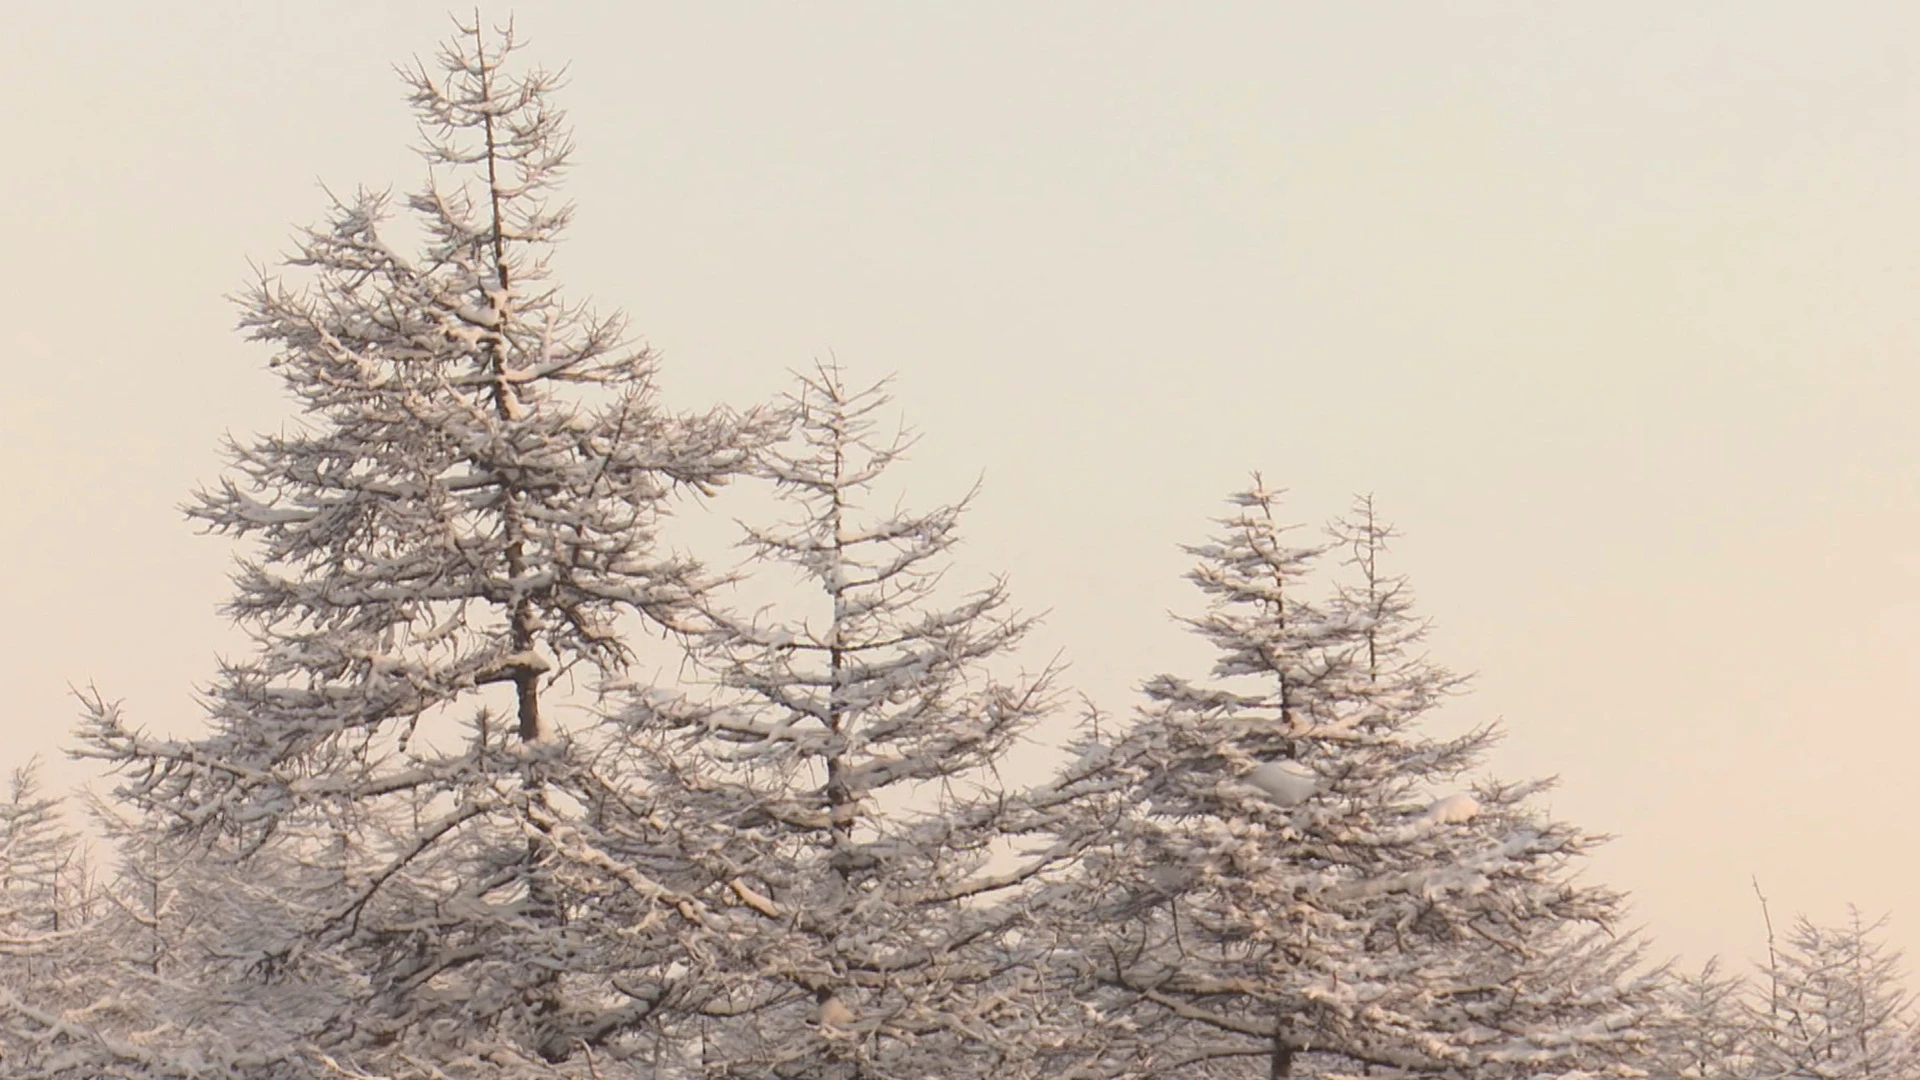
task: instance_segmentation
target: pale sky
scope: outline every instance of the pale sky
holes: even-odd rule
[[[1895,941],[1920,947],[1920,730],[1920,426],[1908,420],[1920,392],[1920,4],[1435,4],[1101,3],[518,4],[533,57],[570,68],[578,219],[558,270],[572,294],[625,310],[662,360],[671,405],[750,404],[784,388],[784,370],[833,353],[858,377],[897,372],[898,405],[924,436],[905,473],[914,502],[941,501],[984,476],[962,569],[1006,572],[1024,609],[1051,611],[1034,655],[1064,649],[1072,683],[1118,711],[1142,677],[1206,659],[1166,615],[1196,608],[1178,543],[1195,541],[1250,469],[1289,489],[1296,517],[1317,524],[1368,489],[1406,534],[1397,553],[1433,619],[1435,657],[1479,676],[1453,717],[1504,720],[1503,776],[1560,775],[1554,812],[1617,837],[1588,872],[1626,890],[1664,953],[1754,955],[1762,944],[1749,878],[1757,874],[1781,913],[1892,912]],[[91,681],[157,726],[191,723],[191,690],[240,639],[218,614],[232,544],[192,533],[176,507],[220,472],[219,437],[277,427],[290,412],[226,299],[324,211],[326,186],[412,189],[422,177],[394,64],[431,51],[451,26],[438,3],[15,4],[0,42],[9,149],[0,165],[0,353],[9,376],[0,395],[0,684],[9,688],[1,766],[59,752],[75,714],[66,687]]]

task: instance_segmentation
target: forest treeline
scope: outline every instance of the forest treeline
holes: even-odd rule
[[[916,508],[886,493],[906,447],[885,389],[826,364],[803,371],[778,401],[693,414],[667,410],[654,391],[655,360],[618,319],[565,299],[547,260],[570,215],[557,189],[572,149],[549,72],[522,64],[510,34],[471,25],[405,76],[429,175],[400,205],[372,190],[343,199],[240,298],[242,331],[262,345],[299,412],[280,433],[232,442],[225,477],[192,497],[189,517],[242,543],[228,611],[252,644],[211,674],[194,736],[154,734],[104,694],[88,694],[74,753],[112,771],[113,788],[84,808],[105,840],[89,847],[27,768],[0,809],[0,1074],[15,1078],[1020,1078],[1537,1077],[1920,1078],[1920,1035],[1895,957],[1870,921],[1783,926],[1756,973],[1675,971],[1625,925],[1625,896],[1579,875],[1598,837],[1542,811],[1539,784],[1487,777],[1496,726],[1448,731],[1434,716],[1464,680],[1428,658],[1411,590],[1391,566],[1392,528],[1364,496],[1323,529],[1306,529],[1258,473],[1194,534],[1186,626],[1212,649],[1202,670],[1142,672],[1138,699],[1111,713],[1078,703],[1057,666],[1022,667],[1029,618],[999,580],[968,592],[943,578],[967,501]],[[763,494],[735,549],[694,557],[662,539],[666,518],[730,485]],[[1004,778],[1045,731],[1077,731],[1059,769],[1036,783]],[[386,239],[403,212],[424,239],[404,253]]]

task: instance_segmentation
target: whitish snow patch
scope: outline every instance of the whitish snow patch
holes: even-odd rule
[[[1264,762],[1247,774],[1246,781],[1267,795],[1270,800],[1283,807],[1294,806],[1306,800],[1317,790],[1319,777],[1310,769],[1294,761]]]
[[[1427,810],[1424,815],[1427,820],[1436,824],[1456,824],[1468,822],[1475,818],[1481,810],[1480,804],[1471,796],[1466,794],[1454,794],[1435,801]]]

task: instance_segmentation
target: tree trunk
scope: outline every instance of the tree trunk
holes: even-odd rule
[[[1294,1051],[1285,1038],[1283,1026],[1276,1024],[1270,1061],[1270,1080],[1281,1080],[1291,1076]]]

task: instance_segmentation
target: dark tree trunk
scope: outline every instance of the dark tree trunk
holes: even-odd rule
[[[1271,1055],[1270,1074],[1271,1080],[1283,1080],[1291,1075],[1294,1050],[1287,1041],[1281,1028],[1276,1027]]]

